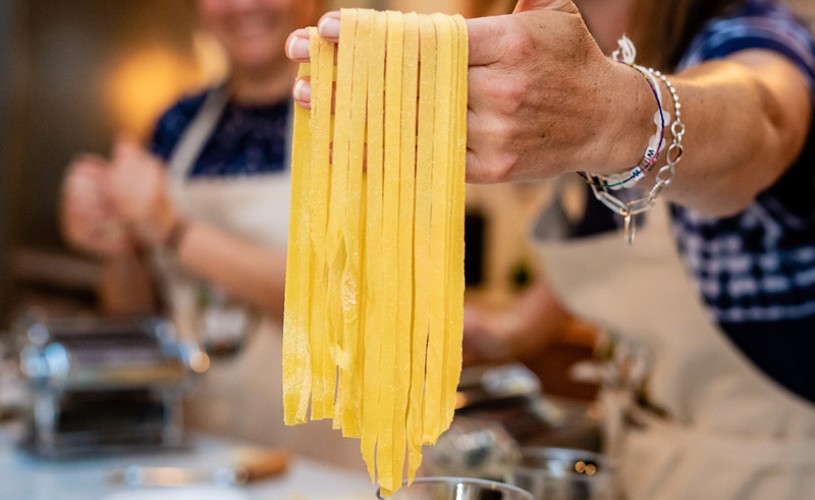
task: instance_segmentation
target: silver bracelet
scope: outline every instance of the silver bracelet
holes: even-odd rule
[[[669,91],[674,105],[675,116],[670,128],[672,136],[672,141],[667,151],[666,164],[657,171],[654,186],[649,190],[648,194],[629,201],[623,200],[611,193],[608,183],[599,177],[581,173],[590,185],[595,197],[610,209],[624,218],[624,225],[625,237],[629,244],[633,244],[636,230],[635,216],[649,210],[655,203],[657,198],[662,191],[671,184],[677,164],[681,161],[684,151],[683,142],[685,127],[681,117],[681,111],[682,107],[678,93],[669,79],[659,71],[652,68],[637,67],[665,84]],[[636,53],[630,41],[624,37],[620,42],[620,49],[625,55],[625,62],[633,65],[633,58]]]
[[[618,174],[598,175],[588,174],[594,177],[593,182],[604,184],[608,189],[615,190],[634,187],[657,162],[665,146],[665,132],[671,121],[671,116],[664,109],[662,93],[657,78],[644,67],[636,65],[620,56],[619,50],[614,52],[613,59],[617,62],[629,66],[645,78],[654,96],[657,106],[657,111],[654,115],[653,121],[656,126],[656,131],[650,139],[644,155],[638,165],[627,171]],[[625,38],[620,40],[620,44],[630,44],[632,53],[634,57],[636,53],[631,42]]]

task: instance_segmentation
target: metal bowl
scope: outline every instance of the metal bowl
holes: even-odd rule
[[[427,477],[417,479],[410,485],[404,484],[403,488],[387,498],[391,500],[536,500],[531,494],[517,487],[497,482],[468,478],[440,477]],[[381,493],[377,491],[377,497],[382,499]]]
[[[614,486],[615,470],[609,459],[603,455],[588,451],[574,449],[537,447],[539,448],[522,448],[519,460],[508,469],[505,478],[507,482],[529,491],[539,500],[611,500],[615,499]]]

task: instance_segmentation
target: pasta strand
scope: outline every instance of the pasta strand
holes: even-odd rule
[[[285,302],[283,350],[284,417],[287,424],[305,423],[310,402],[312,420],[330,418],[344,436],[359,438],[362,457],[385,497],[414,479],[422,461],[422,444],[433,444],[452,421],[460,372],[463,308],[464,209],[467,101],[467,26],[460,16],[406,14],[344,8],[342,15],[338,48],[309,30],[312,65],[300,65],[299,77],[311,76],[312,89],[311,111],[295,108],[292,160],[292,191]]]

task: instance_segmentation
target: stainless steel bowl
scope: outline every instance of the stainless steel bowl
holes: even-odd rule
[[[498,482],[467,478],[441,477],[426,477],[417,479],[409,486],[405,483],[404,487],[389,497],[383,497],[377,491],[377,498],[387,498],[391,500],[535,500],[531,494],[517,487]]]
[[[608,458],[598,453],[575,449],[538,447],[522,449],[518,461],[508,469],[505,477],[505,481],[531,492],[537,500],[611,500],[615,498],[614,482],[616,471]]]

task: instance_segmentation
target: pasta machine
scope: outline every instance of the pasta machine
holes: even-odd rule
[[[209,358],[195,344],[181,341],[170,322],[154,317],[109,319],[90,317],[65,319],[27,320],[15,329],[20,347],[21,369],[28,385],[29,401],[23,445],[38,455],[55,458],[83,454],[177,447],[184,445],[182,397],[195,375],[209,369]]]

